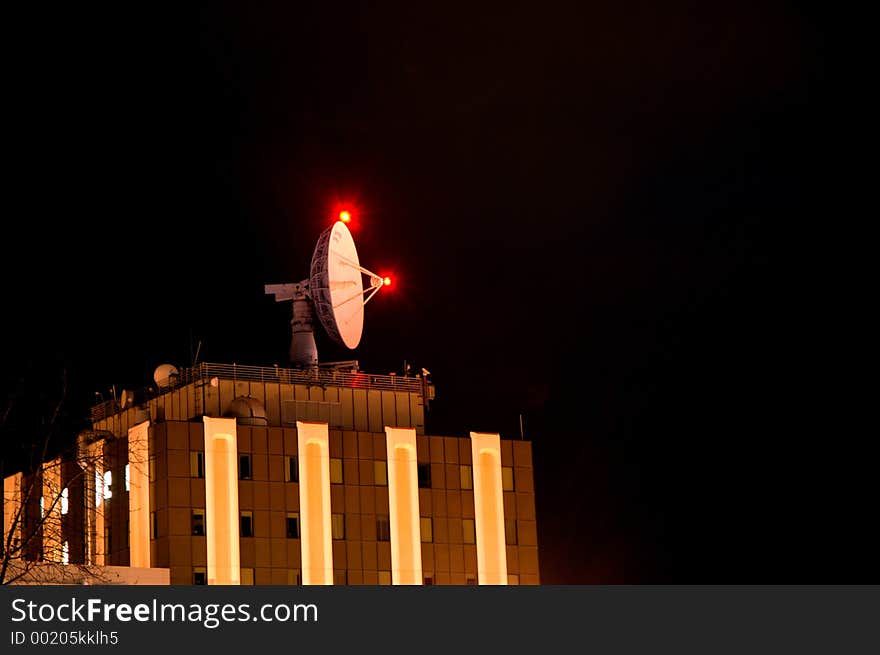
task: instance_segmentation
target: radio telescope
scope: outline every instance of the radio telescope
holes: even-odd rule
[[[361,266],[352,235],[343,221],[337,221],[320,235],[312,257],[309,278],[297,283],[265,285],[265,294],[274,296],[277,302],[292,300],[292,306],[290,360],[293,365],[306,367],[317,366],[318,360],[314,334],[314,321],[316,314],[327,333],[333,340],[350,349],[357,348],[362,335],[364,319],[364,306],[382,287],[390,283],[390,279],[382,277]],[[369,276],[369,284],[365,289],[363,275]]]

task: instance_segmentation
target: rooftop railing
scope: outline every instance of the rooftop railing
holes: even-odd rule
[[[152,387],[138,394],[137,404],[139,404],[177,388],[200,381],[210,382],[212,379],[272,383],[301,384],[316,386],[330,386],[365,389],[414,392],[424,395],[425,389],[424,378],[393,375],[381,375],[327,368],[297,369],[213,363],[200,363],[193,367],[181,369],[178,375],[170,377],[158,390]],[[91,420],[96,421],[113,415],[122,410],[117,400],[107,400],[91,408]]]

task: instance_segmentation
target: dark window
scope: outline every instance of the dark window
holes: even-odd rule
[[[467,577],[466,580],[466,585],[477,585],[476,578],[472,577]]]
[[[247,512],[242,512],[240,518],[240,537],[253,537],[253,513],[249,511]]]
[[[389,516],[377,516],[377,541],[390,541],[390,531]]]
[[[191,452],[191,477],[198,478],[204,478],[204,453],[200,452]]]
[[[297,457],[292,456],[286,458],[287,466],[285,472],[285,482],[298,482],[298,461]]]
[[[151,533],[150,538],[154,539],[158,538],[158,527],[157,512],[150,512],[151,516]]]
[[[433,577],[425,577],[424,579],[424,583],[426,586],[433,585]]]
[[[286,528],[287,538],[292,538],[296,539],[300,538],[300,533],[299,518],[298,514],[288,513],[286,521]]]
[[[418,463],[418,484],[419,488],[431,488],[431,465],[428,463]]]
[[[252,479],[251,456],[247,454],[239,455],[239,478],[245,480]]]
[[[195,536],[205,536],[205,528],[204,511],[193,511],[192,516],[192,534]]]
[[[203,570],[195,570],[193,574],[193,585],[207,585],[206,578],[206,572]]]

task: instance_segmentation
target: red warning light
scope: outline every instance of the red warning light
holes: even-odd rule
[[[351,216],[350,212],[346,210],[341,210],[343,211],[340,211],[338,216],[339,220],[346,224],[350,222],[351,220]]]
[[[390,286],[391,284],[391,278],[387,276],[383,278],[383,284],[386,286]]]

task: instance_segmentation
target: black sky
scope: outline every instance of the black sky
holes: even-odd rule
[[[144,386],[159,362],[189,363],[191,344],[202,340],[201,360],[283,365],[288,342],[287,310],[262,294],[262,284],[305,278],[314,242],[338,202],[358,208],[356,235],[362,263],[394,274],[397,284],[370,304],[358,359],[368,371],[399,371],[404,359],[432,370],[438,396],[428,420],[430,433],[461,434],[477,428],[516,437],[520,412],[534,444],[542,575],[545,583],[858,581],[864,567],[841,544],[859,541],[839,509],[840,490],[822,490],[828,454],[804,438],[820,396],[803,353],[812,339],[806,276],[798,271],[803,243],[824,208],[826,43],[821,16],[775,2],[707,6],[703,3],[472,3],[426,8],[420,4],[215,3],[166,15],[149,8],[100,12],[84,7],[20,19],[23,44],[13,70],[14,214],[4,224],[3,267],[8,284],[4,350],[7,386],[28,372],[69,369],[71,423],[100,389]],[[321,359],[349,358],[319,334]]]

